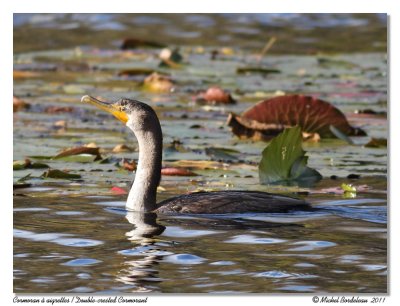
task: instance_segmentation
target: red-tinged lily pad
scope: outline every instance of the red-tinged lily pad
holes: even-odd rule
[[[331,138],[335,137],[331,130],[330,126],[332,126],[346,135],[351,136],[364,136],[367,134],[362,130],[351,126],[348,122],[344,114],[338,109],[328,102],[308,96],[300,95],[288,95],[277,97],[260,102],[246,111],[240,116],[233,114],[228,118],[228,125],[232,127],[232,132],[241,138],[252,138],[256,140],[266,139],[279,133],[286,127],[296,126],[300,126],[303,132],[312,133],[317,133],[322,137]]]
[[[136,170],[136,168],[137,166],[135,161],[133,160],[129,161],[125,159],[123,159],[122,162],[122,166],[125,170],[132,171]]]
[[[101,160],[102,158],[100,154],[99,149],[98,147],[90,147],[84,146],[82,147],[77,147],[65,150],[53,157],[53,159],[59,159],[65,157],[76,155],[87,154],[96,156],[94,160]]]
[[[53,106],[48,106],[50,107],[46,107],[44,111],[46,113],[52,114],[61,113],[70,113],[74,111],[75,109],[73,107],[69,107]]]
[[[219,104],[234,104],[237,102],[232,97],[229,92],[226,91],[217,86],[214,86],[210,87],[204,92],[199,93],[196,98],[196,102],[198,103]]]
[[[167,176],[197,176],[197,174],[193,172],[183,168],[168,167],[170,168],[164,168],[161,170],[161,174]]]
[[[111,188],[111,190],[114,194],[118,194],[120,195],[129,193],[124,189],[116,186],[115,186]]]

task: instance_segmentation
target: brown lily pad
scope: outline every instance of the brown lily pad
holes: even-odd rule
[[[136,38],[127,38],[122,42],[121,49],[123,50],[141,48],[163,48],[166,46],[165,45],[154,41],[150,41]]]
[[[122,76],[125,77],[143,75],[148,75],[154,72],[154,70],[149,68],[133,68],[129,69],[121,70],[122,71],[118,72],[118,76]]]
[[[49,169],[42,174],[42,177],[46,178],[65,179],[78,179],[82,177],[78,174],[71,174],[67,172],[62,171],[57,169]]]
[[[17,112],[22,110],[26,110],[30,108],[30,104],[17,97],[13,96],[13,112]]]
[[[387,147],[387,139],[383,138],[373,138],[364,146],[367,147],[372,148]]]
[[[56,159],[69,156],[76,155],[85,154],[94,155],[97,157],[93,160],[101,160],[102,158],[99,151],[100,148],[96,147],[88,147],[84,146],[82,147],[78,147],[67,149],[54,156],[53,159]]]
[[[196,102],[198,103],[217,104],[234,104],[237,102],[232,97],[230,93],[217,86],[213,86],[211,87],[210,87],[204,92],[199,93],[196,98]]]
[[[40,76],[40,74],[36,72],[28,71],[18,70],[14,70],[13,73],[13,79],[31,78],[32,78]]]
[[[348,122],[344,114],[338,109],[328,102],[308,96],[300,95],[288,95],[277,97],[260,102],[246,111],[240,116],[231,113],[228,118],[228,125],[232,127],[232,132],[241,138],[251,138],[255,140],[264,140],[275,136],[281,132],[284,128],[299,125],[303,132],[319,134],[320,137],[332,138],[335,137],[329,126],[333,126],[344,134],[350,136],[364,136],[367,134],[361,129],[352,127]]]
[[[116,145],[113,149],[112,152],[117,153],[126,152],[130,152],[134,151],[133,148],[130,147],[124,144],[118,144],[120,145]]]
[[[53,114],[58,113],[69,113],[74,111],[74,109],[73,107],[69,107],[53,106],[48,106],[50,107],[46,107],[44,110],[45,113]]]
[[[168,167],[170,168],[164,168],[161,170],[161,174],[167,176],[197,176],[197,174],[193,172],[183,168]]]
[[[135,161],[133,160],[129,161],[125,159],[123,159],[122,162],[122,166],[125,170],[132,171],[136,170],[136,168],[137,166]]]

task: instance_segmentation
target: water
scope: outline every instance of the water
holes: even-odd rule
[[[21,196],[14,199],[14,292],[32,292],[127,293],[131,292],[214,293],[233,291],[238,293],[331,292],[384,293],[387,289],[387,232],[386,223],[367,221],[381,210],[386,210],[385,199],[371,207],[370,216],[354,217],[352,209],[364,210],[351,200],[343,201],[341,208],[348,212],[337,214],[335,205],[326,204],[319,199],[313,199],[321,207],[330,209],[311,213],[271,214],[212,216],[146,216],[127,212],[122,208],[125,202],[119,201],[121,209],[113,204],[108,207],[93,198],[69,198],[64,200],[51,198],[31,198],[28,203]],[[27,210],[22,208],[42,208],[37,210]],[[371,205],[366,198],[364,205]],[[115,200],[111,195],[109,201]]]
[[[205,293],[306,293],[320,292],[387,293],[387,147],[369,148],[363,146],[372,138],[387,138],[387,96],[386,15],[329,14],[177,15],[15,14],[14,19],[14,69],[26,73],[14,78],[14,94],[30,104],[30,109],[14,113],[14,159],[44,163],[53,168],[81,175],[80,180],[42,178],[43,169],[14,170],[14,183],[22,179],[31,187],[14,190],[14,291],[18,293],[119,293],[142,292]],[[119,167],[123,158],[138,160],[137,145],[130,132],[112,117],[79,102],[84,93],[112,100],[122,97],[136,98],[148,102],[156,111],[161,120],[164,136],[163,166],[188,168],[198,175],[191,177],[163,176],[158,194],[158,200],[197,190],[255,190],[282,193],[304,198],[315,207],[316,211],[281,214],[238,214],[195,216],[144,215],[127,213],[124,208],[126,195],[114,195],[111,187],[129,188],[134,174]],[[309,164],[324,176],[323,180],[311,187],[259,185],[257,164],[266,142],[239,141],[225,124],[229,112],[240,113],[257,102],[284,93],[304,93],[327,100],[344,112],[352,125],[359,126],[366,130],[368,137],[353,138],[354,146],[337,139],[323,139],[317,143],[305,143]],[[158,49],[119,50],[118,46],[128,34],[147,39],[155,28],[160,31],[157,41],[179,46],[185,62],[182,69],[159,68]],[[146,75],[124,77],[117,74],[124,69],[150,69],[169,74],[174,82],[174,92],[156,93],[144,89],[141,84]],[[193,103],[195,94],[213,84],[217,84],[230,91],[239,102],[235,105],[206,106]],[[62,149],[84,145],[95,141],[107,162],[50,159]],[[273,27],[279,35],[277,43],[259,64],[255,55],[265,46],[267,27]],[[237,67],[260,65],[281,70],[277,75],[236,74]],[[231,160],[213,156],[205,148],[231,149],[236,158]],[[340,189],[341,183],[351,183],[359,189],[356,195],[344,195]],[[132,152],[112,152],[119,143],[132,147]],[[353,44],[342,44],[338,36],[352,34]],[[46,108],[55,107],[72,107],[71,111],[49,112]],[[381,115],[355,114],[356,110],[371,109]],[[215,60],[210,56],[215,49],[220,52]],[[320,52],[343,52],[333,55],[315,53]],[[328,60],[323,65],[317,60],[322,57]],[[61,128],[54,123],[62,121],[66,124]],[[182,145],[171,146],[177,139]]]

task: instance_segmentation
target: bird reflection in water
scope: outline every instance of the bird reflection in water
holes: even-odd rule
[[[118,272],[117,281],[121,282],[127,285],[134,285],[133,292],[148,292],[158,289],[151,284],[163,281],[158,276],[158,271],[155,267],[163,258],[163,252],[156,244],[157,240],[152,237],[162,234],[166,227],[157,223],[157,215],[154,213],[148,213],[128,211],[126,217],[129,223],[133,224],[135,228],[125,234],[133,244],[132,252],[141,259],[129,260],[125,261],[123,269]]]

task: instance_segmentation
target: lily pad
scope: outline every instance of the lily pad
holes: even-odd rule
[[[237,102],[232,97],[230,93],[217,86],[211,86],[204,92],[199,93],[196,98],[196,102],[198,103],[219,104],[234,104]]]
[[[24,160],[13,161],[13,170],[33,169],[41,169],[48,168],[50,167],[46,164],[42,163],[32,163],[29,158]]]
[[[370,148],[374,148],[387,147],[387,139],[383,138],[373,138],[364,146]]]
[[[357,190],[354,186],[350,184],[343,183],[342,182],[341,187],[344,192],[357,192]]]
[[[246,67],[239,67],[236,69],[236,73],[239,74],[255,73],[264,74],[272,74],[281,73],[281,71],[277,69],[260,67],[258,66],[248,66]]]
[[[168,167],[170,168],[164,168],[161,170],[161,174],[167,176],[197,176],[197,174],[193,172],[183,168]]]
[[[231,153],[239,153],[235,150],[228,149],[224,148],[210,147],[205,149],[206,154],[212,158],[212,159],[228,161],[237,160],[238,158],[234,155]]]
[[[157,73],[152,73],[152,74],[145,78],[144,82],[143,83],[143,89],[150,92],[157,93],[167,93],[171,91],[173,89],[174,85],[173,83],[167,76],[161,75]]]
[[[97,147],[90,147],[84,146],[82,147],[77,147],[65,150],[53,157],[53,159],[57,159],[74,156],[75,155],[81,155],[85,154],[86,155],[91,155],[95,158],[91,161],[96,160],[101,160],[102,158],[99,152],[99,148]]]
[[[321,174],[317,171],[308,167],[307,164],[308,157],[304,155],[306,153],[302,148],[302,136],[300,127],[287,128],[278,136],[272,140],[270,144],[266,147],[262,153],[262,158],[259,167],[259,178],[261,184],[269,184],[278,182],[299,181],[306,181],[311,182],[320,180],[322,178]]]
[[[233,114],[232,118],[228,118],[228,125],[233,127],[232,133],[243,133],[238,135],[240,137],[253,136],[252,130],[258,131],[265,135],[274,134],[283,128],[297,125],[301,127],[302,131],[309,133],[317,133],[322,137],[332,138],[336,136],[331,130],[330,126],[333,126],[342,133],[349,136],[364,136],[367,134],[362,130],[351,126],[348,122],[344,114],[338,109],[328,102],[308,96],[300,95],[287,95],[273,98],[259,102],[239,116]],[[245,127],[244,133],[238,128],[238,124]]]
[[[77,179],[81,178],[81,176],[77,174],[73,174],[69,173],[56,169],[49,169],[42,174],[42,177],[46,178],[65,179]]]
[[[86,163],[90,163],[96,161],[94,160],[98,160],[96,155],[86,154],[80,154],[76,155],[73,155],[61,157],[54,158],[61,161],[71,162]]]

